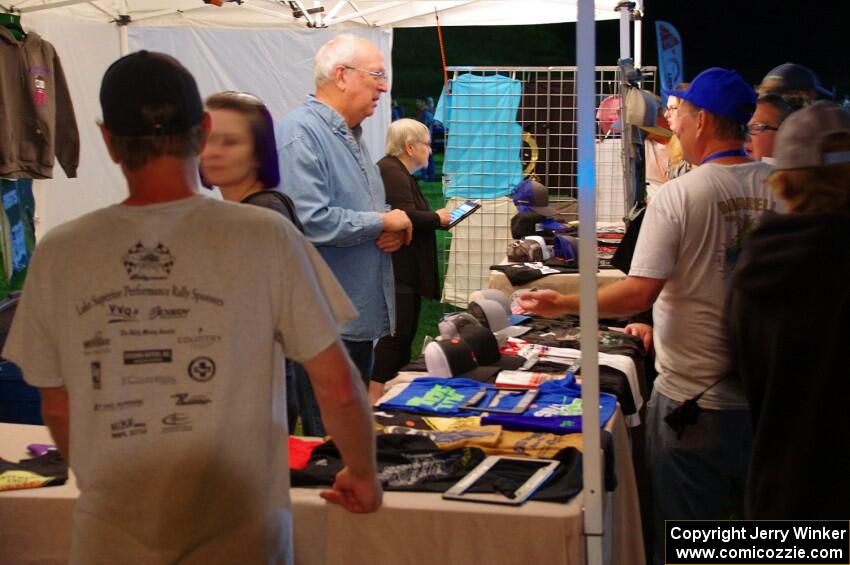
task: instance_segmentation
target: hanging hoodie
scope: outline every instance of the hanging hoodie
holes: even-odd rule
[[[742,251],[733,279],[728,308],[730,343],[735,372],[741,379],[750,407],[754,434],[753,449],[746,493],[747,519],[846,519],[850,500],[850,426],[846,417],[850,400],[850,372],[848,368],[847,335],[850,319],[850,217],[833,214],[790,214],[768,217],[752,232]]]
[[[4,28],[0,27],[0,146],[0,177],[42,179],[51,178],[55,155],[68,178],[75,178],[79,159],[79,135],[69,92],[59,58],[53,46],[34,32],[30,32],[19,42]]]

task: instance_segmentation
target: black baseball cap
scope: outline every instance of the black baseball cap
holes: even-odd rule
[[[447,340],[441,340],[432,342],[427,345],[423,352],[425,358],[427,371],[430,376],[447,378],[454,377],[469,378],[481,382],[491,381],[500,368],[491,366],[480,367],[470,346],[459,338]]]
[[[141,50],[118,59],[107,70],[101,83],[100,96],[104,125],[113,135],[130,137],[171,135],[184,132],[195,126],[203,119],[204,111],[202,100],[195,81],[189,71],[174,58],[166,54]],[[158,115],[143,111],[148,107],[162,107],[167,110]]]
[[[512,370],[518,369],[526,362],[525,358],[514,355],[505,355],[500,352],[497,339],[489,329],[476,325],[468,325],[460,329],[460,339],[471,348],[479,367],[487,367]]]
[[[781,95],[789,92],[815,90],[820,95],[830,98],[834,98],[834,93],[821,86],[817,76],[812,70],[802,65],[791,63],[785,63],[768,71],[758,88],[761,94],[772,93]]]

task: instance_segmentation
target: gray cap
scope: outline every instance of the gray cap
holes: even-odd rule
[[[842,151],[825,153],[823,149],[824,141],[830,136],[837,134],[850,134],[850,113],[834,103],[827,101],[820,101],[792,113],[781,125],[775,139],[773,154],[775,161],[774,170],[784,170],[824,166],[843,163],[850,163],[850,151]]]

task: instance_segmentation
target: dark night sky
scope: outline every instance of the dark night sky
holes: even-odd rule
[[[645,0],[643,51],[644,65],[653,65],[657,63],[654,23],[657,18],[672,23],[681,33],[684,49],[685,77],[688,81],[700,71],[713,65],[736,69],[748,81],[755,84],[774,66],[789,61],[803,64],[815,70],[824,86],[837,89],[842,94],[850,94],[850,51],[847,47],[850,27],[841,25],[841,20],[850,7],[850,2],[833,0],[794,2],[751,0],[700,2],[684,0]],[[443,27],[448,65],[505,65],[534,66],[575,64],[575,24],[555,24],[535,26],[472,27]],[[439,94],[442,78],[436,28],[395,29],[393,60],[395,75],[394,96],[407,97]],[[597,65],[617,64],[619,24],[616,20],[597,23]]]

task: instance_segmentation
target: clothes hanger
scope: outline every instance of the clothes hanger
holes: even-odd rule
[[[23,29],[20,22],[20,16],[7,11],[8,12],[0,12],[0,26],[4,27],[8,31],[9,31],[16,40],[20,41],[26,37],[26,34]]]

